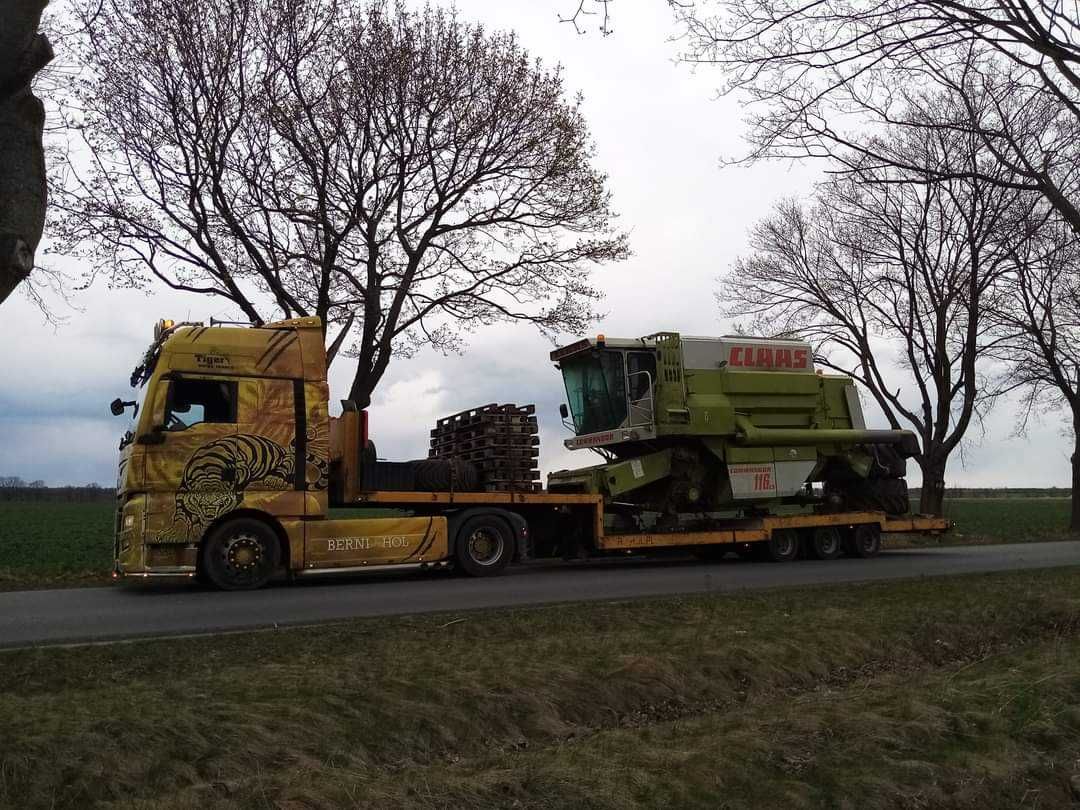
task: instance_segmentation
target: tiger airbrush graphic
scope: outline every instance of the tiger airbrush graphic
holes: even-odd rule
[[[289,490],[295,485],[295,446],[286,447],[263,436],[252,434],[237,434],[216,439],[198,448],[187,461],[176,495],[172,525],[159,533],[159,542],[186,536],[203,530],[217,518],[239,507],[243,501],[245,491],[251,488],[262,490]],[[326,439],[313,430],[308,435],[308,450],[305,454],[309,487],[319,490],[325,489],[328,482],[328,466],[324,452],[319,452]]]

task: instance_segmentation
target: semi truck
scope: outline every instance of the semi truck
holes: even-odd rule
[[[733,551],[778,562],[804,557],[876,556],[884,533],[939,533],[950,528],[944,519],[908,514],[903,460],[914,450],[910,432],[867,430],[851,379],[817,371],[807,343],[751,338],[690,338],[667,332],[632,340],[586,339],[551,352],[566,384],[568,403],[560,411],[573,434],[566,447],[598,452],[603,464],[551,473],[545,489],[489,491],[462,485],[455,459],[433,460],[445,474],[427,475],[425,486],[387,486],[369,434],[368,413],[347,400],[332,418],[322,325],[317,318],[296,318],[258,326],[162,321],[155,326],[153,341],[130,378],[136,397],[111,403],[114,415],[132,411],[132,421],[120,444],[114,553],[116,579],[195,578],[222,589],[257,589],[282,572],[290,578],[339,573],[451,567],[469,576],[495,576],[509,565],[542,558],[593,557],[677,551],[712,557]]]

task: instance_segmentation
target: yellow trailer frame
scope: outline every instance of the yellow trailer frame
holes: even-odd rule
[[[477,507],[481,506],[506,507],[522,506],[587,507],[593,509],[593,538],[598,551],[611,551],[710,545],[732,545],[768,541],[775,530],[831,527],[852,529],[861,525],[877,525],[882,533],[912,533],[939,534],[951,529],[951,522],[945,518],[926,516],[891,517],[882,512],[868,511],[767,516],[731,520],[721,527],[703,531],[607,534],[604,524],[604,501],[601,495],[540,492],[400,492],[374,491],[357,493],[352,501],[357,504],[376,504],[389,507],[446,506]]]

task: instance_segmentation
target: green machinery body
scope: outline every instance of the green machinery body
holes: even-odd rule
[[[607,461],[601,465],[552,473],[547,481],[550,491],[601,493],[608,502],[662,513],[775,511],[782,506],[871,509],[901,514],[908,511],[904,461],[918,450],[915,435],[905,430],[867,430],[854,383],[849,377],[823,374],[815,369],[811,347],[805,342],[742,337],[699,338],[664,332],[637,339],[587,339],[553,351],[551,357],[563,374],[569,402],[562,415],[576,435],[564,443],[569,449],[596,449]]]

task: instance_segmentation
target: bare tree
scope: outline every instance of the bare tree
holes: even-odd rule
[[[1080,21],[1074,4],[991,0],[961,3],[950,0],[720,0],[677,10],[689,61],[722,65],[726,71],[725,91],[740,94],[750,102],[749,135],[753,148],[747,158],[870,155],[881,161],[888,156],[874,153],[874,126],[925,126],[924,117],[910,114],[918,108],[917,95],[930,87],[946,90],[982,113],[934,123],[975,130],[986,148],[1009,168],[997,179],[1041,192],[1071,226],[1080,233],[1080,202],[1075,145],[1080,116]],[[1037,107],[1045,125],[1034,130],[1026,128],[1036,116],[1024,115],[1024,127],[1016,130],[1016,113]],[[984,103],[990,97],[1001,109]]]
[[[737,262],[723,282],[721,302],[728,315],[755,317],[759,329],[804,335],[819,347],[821,364],[854,377],[869,392],[894,429],[908,424],[920,437],[921,453],[915,457],[923,476],[920,512],[941,513],[947,463],[981,409],[991,402],[995,392],[987,386],[982,367],[1000,339],[987,315],[1008,265],[1018,220],[1037,197],[1025,191],[968,177],[938,178],[937,174],[958,174],[958,160],[980,161],[977,138],[947,129],[901,130],[894,139],[878,142],[879,149],[927,167],[921,182],[891,166],[867,160],[855,173],[836,175],[819,187],[816,203],[810,211],[792,200],[779,205],[776,213],[753,228],[751,243],[755,252]]]
[[[1022,430],[1033,412],[1044,407],[1067,409],[1073,438],[1071,461],[1072,493],[1070,530],[1080,532],[1080,276],[1076,273],[1080,258],[1080,241],[1070,229],[1053,221],[1045,210],[1033,211],[1027,227],[1026,237],[1015,241],[1011,270],[1005,278],[1005,294],[997,297],[993,314],[1007,338],[994,348],[993,355],[1004,364],[1003,380],[1009,389],[1020,389],[1024,393],[1019,426]]]
[[[626,256],[626,238],[613,230],[606,177],[591,167],[593,150],[579,101],[566,99],[561,72],[531,59],[512,34],[490,33],[430,7],[417,14],[385,2],[224,0],[195,4],[180,0],[87,0],[82,7],[88,33],[80,54],[89,74],[72,95],[91,165],[82,169],[74,159],[57,207],[60,249],[83,257],[114,283],[140,285],[150,281],[226,299],[254,324],[276,316],[316,315],[330,327],[330,358],[342,349],[357,360],[350,398],[364,407],[393,355],[428,345],[444,351],[459,346],[463,330],[502,320],[527,321],[548,332],[584,329],[598,295],[588,282],[588,265]]]
[[[0,304],[30,274],[44,226],[47,191],[43,145],[44,107],[31,90],[32,79],[52,58],[52,50],[47,38],[39,32],[41,16],[48,0],[8,0],[0,14]]]

